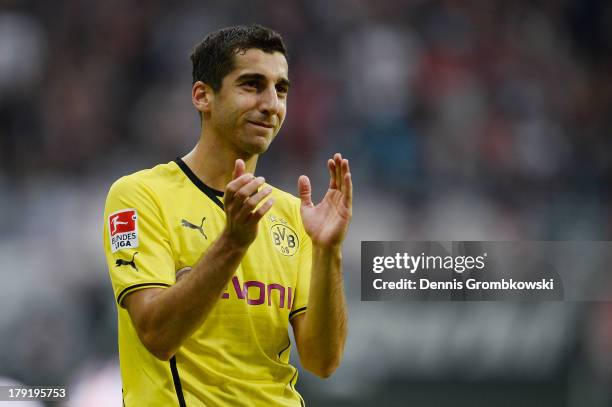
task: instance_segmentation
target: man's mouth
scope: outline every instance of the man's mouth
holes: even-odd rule
[[[260,127],[272,129],[275,127],[272,124],[264,122],[260,122],[256,121],[248,120],[249,123]]]

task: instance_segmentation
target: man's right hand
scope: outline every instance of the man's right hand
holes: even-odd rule
[[[237,158],[233,174],[233,180],[226,186],[224,198],[224,208],[226,215],[226,227],[224,233],[228,239],[239,246],[247,247],[255,240],[257,233],[259,220],[269,211],[275,201],[271,198],[266,201],[256,210],[257,206],[273,191],[270,185],[260,189],[265,181],[263,177],[255,177],[250,173],[245,173],[245,164],[243,160]]]

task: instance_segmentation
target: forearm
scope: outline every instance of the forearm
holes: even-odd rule
[[[342,256],[340,248],[327,249],[314,246],[313,251],[312,270],[308,306],[304,321],[303,362],[309,370],[319,372],[324,376],[329,376],[337,367],[340,363],[347,333],[347,313],[342,270]]]
[[[142,340],[152,353],[163,359],[168,359],[177,351],[183,342],[200,326],[204,323],[211,310],[215,306],[228,282],[234,274],[246,251],[246,247],[236,245],[223,233],[212,245],[193,268],[173,286],[160,292],[147,303],[146,318],[141,330]]]

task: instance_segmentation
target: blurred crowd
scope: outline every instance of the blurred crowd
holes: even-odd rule
[[[604,0],[520,1],[337,0],[333,1],[187,1],[64,0],[58,1],[0,0],[0,268],[4,281],[0,303],[0,374],[28,383],[73,383],[84,366],[113,358],[116,351],[115,309],[102,251],[102,212],[107,189],[117,177],[187,153],[199,135],[199,118],[191,103],[190,49],[209,32],[227,25],[256,22],[281,32],[288,46],[291,86],[286,123],[257,170],[273,183],[295,193],[297,176],[308,173],[320,194],[326,184],[325,158],[339,150],[351,160],[355,190],[355,218],[345,250],[352,329],[344,369],[324,386],[304,374],[304,391],[333,389],[336,398],[356,406],[351,389],[368,378],[358,370],[374,366],[380,383],[370,383],[370,393],[381,394],[399,382],[477,380],[491,377],[513,382],[529,377],[559,386],[573,405],[609,405],[612,376],[610,309],[594,304],[434,306],[415,304],[413,308],[359,303],[359,241],[363,240],[610,240],[612,227],[612,4]],[[370,347],[373,343],[396,353],[384,363]],[[482,356],[480,364],[464,356],[467,349]],[[588,392],[594,404],[581,404]],[[596,379],[582,379],[589,371]],[[533,332],[527,340],[520,332]]]

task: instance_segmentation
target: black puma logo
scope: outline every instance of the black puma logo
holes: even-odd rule
[[[188,228],[198,230],[207,240],[207,237],[205,233],[203,228],[203,224],[206,218],[207,217],[203,217],[200,226],[197,226],[188,221],[184,219],[181,220],[181,225]]]
[[[133,255],[131,260],[129,261],[121,259],[117,259],[116,262],[116,267],[119,267],[125,265],[129,265],[137,271],[138,271],[137,267],[134,260],[135,256],[140,252],[135,252]]]

